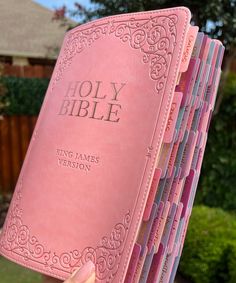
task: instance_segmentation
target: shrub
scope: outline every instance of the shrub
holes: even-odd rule
[[[48,79],[30,78],[5,77],[4,77],[0,77],[0,84],[5,88],[4,95],[0,95],[0,105],[2,104],[6,105],[1,111],[3,115],[36,115],[38,114],[45,94],[47,89],[49,80]]]
[[[235,269],[236,263],[236,217],[218,208],[209,208],[205,206],[194,206],[188,229],[187,235],[181,260],[179,270],[182,275],[196,283],[236,283],[236,273]]]

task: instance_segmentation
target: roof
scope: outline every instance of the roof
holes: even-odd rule
[[[59,51],[66,31],[66,26],[63,27],[59,21],[52,20],[54,12],[30,0],[0,0],[0,55],[9,56],[17,56],[37,58],[44,58],[55,59],[57,56]]]

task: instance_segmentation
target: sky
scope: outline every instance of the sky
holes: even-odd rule
[[[40,3],[42,5],[54,10],[55,8],[62,7],[64,5],[68,7],[69,9],[73,9],[75,1],[86,7],[89,7],[90,5],[90,0],[57,0],[33,0],[36,2]]]

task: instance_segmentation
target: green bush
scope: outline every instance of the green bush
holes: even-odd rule
[[[236,217],[218,208],[209,208],[205,206],[195,206],[193,210],[189,225],[183,252],[179,268],[180,273],[185,277],[190,279],[193,283],[236,283],[236,277]]]
[[[0,84],[4,89],[4,93],[0,97],[0,104],[6,105],[1,111],[3,115],[36,115],[38,114],[45,94],[48,86],[49,81],[48,79],[30,78],[5,77],[4,77],[0,77]]]
[[[236,136],[236,74],[230,74],[226,85],[223,91],[224,94],[219,113],[214,116],[210,127],[207,145],[203,165],[199,188],[197,195],[197,203],[201,203],[209,206],[220,207],[227,210],[233,210],[236,212]]]

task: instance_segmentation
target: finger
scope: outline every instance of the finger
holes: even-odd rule
[[[63,283],[94,283],[95,281],[95,265],[90,261],[89,261],[85,263],[80,269],[73,273],[71,277],[66,281]]]

